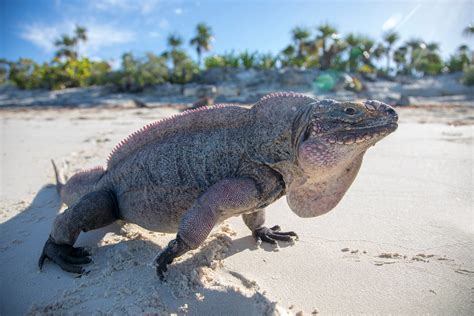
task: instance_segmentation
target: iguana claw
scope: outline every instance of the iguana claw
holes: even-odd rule
[[[265,242],[272,244],[276,244],[277,239],[278,240],[283,241],[293,241],[293,237],[297,238],[298,240],[298,236],[296,233],[292,231],[287,232],[283,232],[279,231],[281,230],[280,226],[277,225],[270,228],[264,227],[257,229],[253,233],[256,239]]]
[[[45,259],[48,259],[59,265],[63,270],[69,272],[73,273],[82,274],[86,272],[86,270],[78,264],[87,264],[91,262],[90,253],[83,248],[79,247],[76,248],[72,246],[68,245],[60,245],[54,242],[50,236],[45,244],[41,255],[38,262],[38,265],[41,270],[44,263]]]
[[[190,249],[178,234],[176,239],[170,241],[168,245],[158,256],[155,260],[154,263],[156,267],[156,271],[158,276],[161,281],[164,281],[165,279],[164,273],[167,271],[167,266],[172,263],[175,258],[185,253]]]

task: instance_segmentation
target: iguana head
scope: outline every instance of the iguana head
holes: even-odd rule
[[[288,203],[293,212],[302,217],[310,217],[317,216],[330,210],[337,204],[353,181],[359,169],[363,156],[367,149],[396,129],[398,117],[394,109],[386,104],[377,101],[355,102],[339,102],[332,100],[318,100],[301,94],[285,92],[271,94],[261,99],[252,109],[256,119],[253,132],[248,139],[250,156],[258,162],[268,165],[283,175],[286,186],[286,194]]]
[[[398,117],[394,109],[386,104],[376,101],[367,101],[363,103],[353,102],[337,102],[333,100],[324,100],[312,103],[312,107],[306,121],[299,121],[306,126],[301,131],[296,143],[296,164],[301,172],[287,183],[287,201],[293,212],[302,217],[312,217],[324,214],[336,206],[352,183],[359,170],[363,156],[367,149],[392,132],[396,130]]]
[[[384,137],[396,130],[397,126],[398,115],[392,107],[379,101],[353,102],[339,102],[332,100],[323,100],[313,104],[309,120],[305,122],[306,126],[298,141],[297,148],[297,157],[298,165],[307,173],[328,173],[339,166],[351,161]]]

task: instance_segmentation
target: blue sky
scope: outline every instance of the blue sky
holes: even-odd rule
[[[215,39],[212,44],[214,54],[234,50],[238,52],[248,49],[276,53],[283,49],[291,40],[290,31],[294,26],[306,26],[314,29],[316,25],[326,22],[334,24],[343,36],[349,32],[362,33],[379,40],[385,30],[393,28],[402,35],[402,40],[417,38],[440,43],[444,58],[450,55],[460,44],[465,43],[474,49],[474,38],[463,37],[461,33],[463,28],[474,21],[474,0],[423,0],[351,1],[347,0],[319,1],[279,1],[249,0],[240,1],[212,0],[177,0],[173,1],[157,0],[97,0],[93,1],[65,0],[0,0],[0,57],[15,60],[20,57],[27,57],[39,62],[49,60],[54,54],[53,40],[63,33],[71,33],[76,23],[86,26],[90,40],[80,48],[81,54],[96,59],[104,59],[117,63],[122,53],[129,51],[139,54],[149,51],[158,53],[166,49],[166,38],[170,32],[177,32],[184,37],[187,50],[194,55],[192,48],[187,44],[194,32],[195,25],[203,21],[212,27]]]

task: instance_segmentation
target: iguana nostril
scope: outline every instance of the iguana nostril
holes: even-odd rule
[[[392,108],[387,108],[386,112],[390,115],[395,116],[397,115],[396,111]]]

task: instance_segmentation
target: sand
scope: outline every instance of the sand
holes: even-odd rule
[[[325,314],[472,314],[474,310],[474,237],[473,169],[474,151],[473,108],[442,109],[432,108],[402,109],[399,130],[369,150],[357,179],[340,204],[331,212],[318,218],[302,219],[293,214],[283,198],[268,208],[268,225],[280,224],[283,229],[296,231],[301,238],[293,244],[281,243],[278,248],[267,245],[257,245],[240,218],[233,218],[215,229],[202,247],[182,257],[170,267],[167,284],[159,282],[152,264],[154,257],[174,235],[149,232],[133,225],[119,223],[81,235],[78,244],[92,248],[94,262],[88,274],[78,278],[49,263],[39,272],[36,263],[55,216],[61,209],[53,183],[53,172],[48,159],[54,158],[69,175],[79,169],[103,163],[108,153],[124,136],[146,123],[176,113],[172,108],[154,109],[90,109],[2,110],[0,137],[1,188],[0,197],[0,315],[35,314],[209,314],[238,314],[243,315],[316,313]]]

